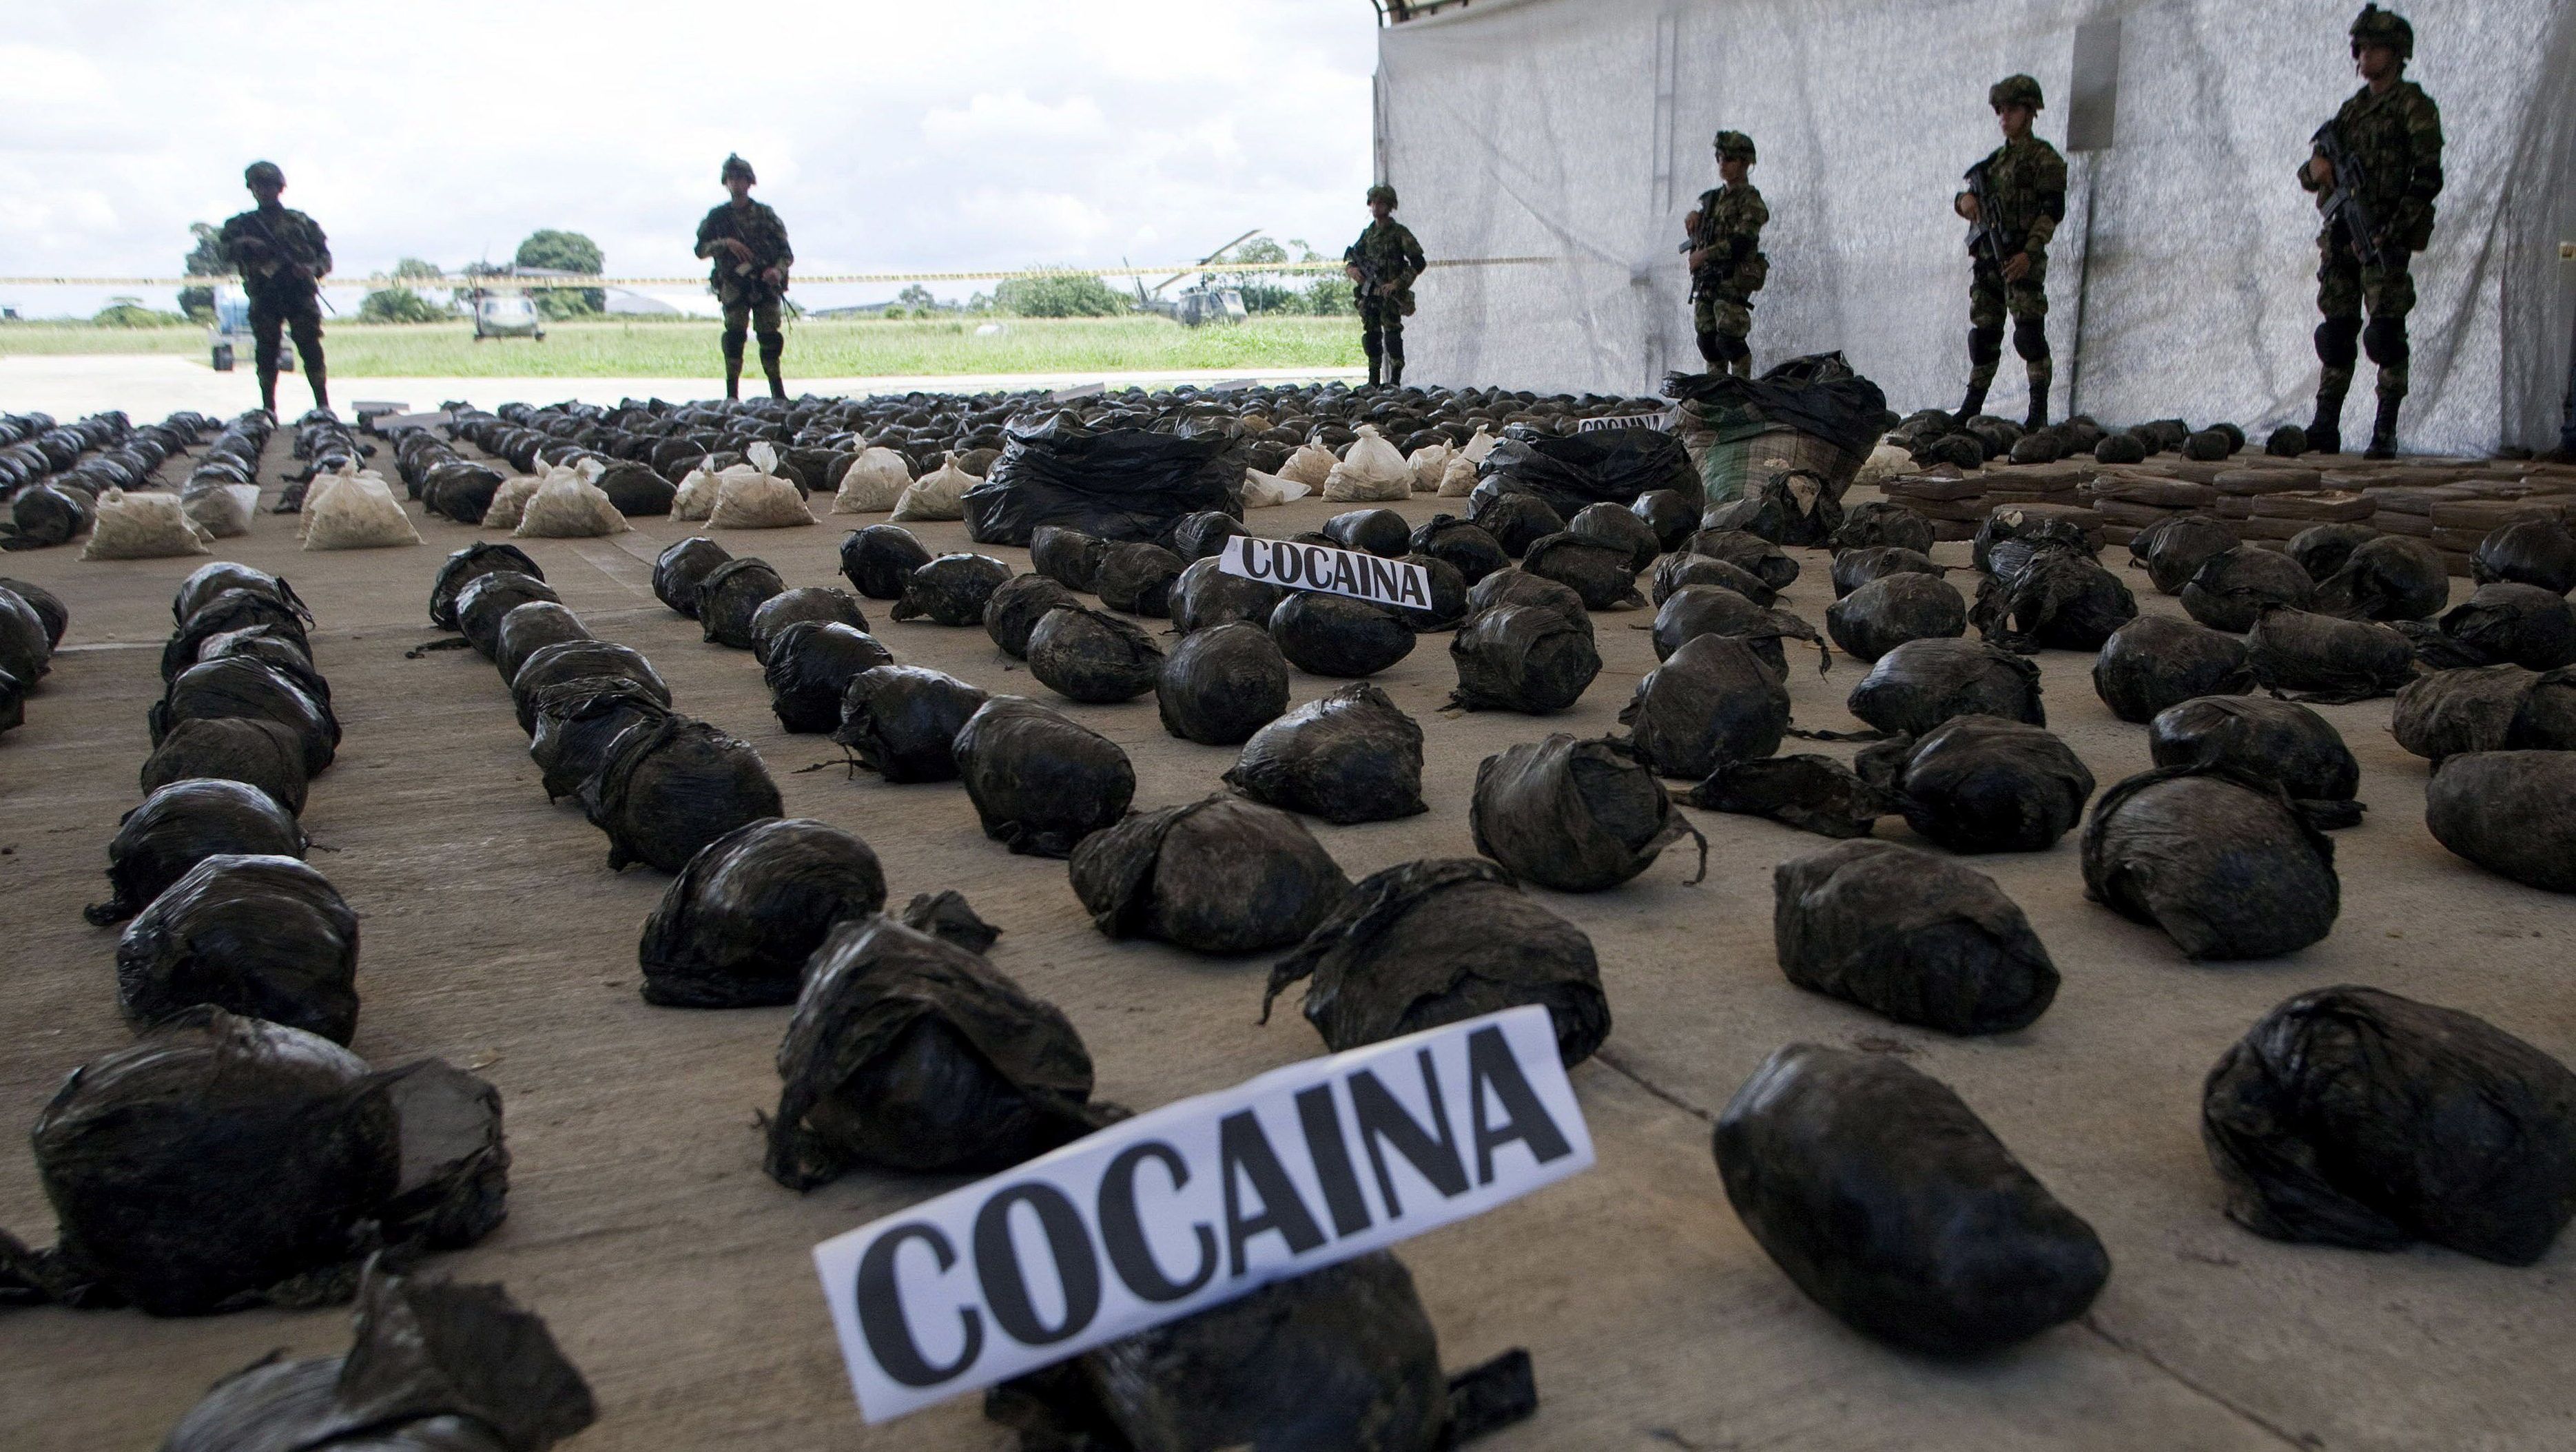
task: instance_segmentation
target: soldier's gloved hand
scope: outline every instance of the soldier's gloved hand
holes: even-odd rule
[[[1709,249],[1701,248],[1692,250],[1688,258],[1688,266],[1693,271],[1701,270],[1707,265],[1710,254]]]
[[[2001,269],[2001,275],[2008,282],[2017,282],[2027,276],[2031,267],[2031,260],[2026,252],[2015,254],[2005,261]]]
[[[1954,209],[1959,216],[1973,223],[1980,221],[1980,204],[1973,193],[1962,192],[1954,195]]]
[[[775,266],[764,269],[760,275],[763,281],[772,285],[783,285],[785,278],[784,272]]]

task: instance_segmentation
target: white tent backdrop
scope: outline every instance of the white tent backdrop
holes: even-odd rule
[[[1537,259],[1430,271],[1407,336],[1411,381],[1629,393],[1655,390],[1667,369],[1698,369],[1679,250],[1683,217],[1715,178],[1709,138],[1722,127],[1755,135],[1772,270],[1753,310],[1756,363],[1838,347],[1903,409],[1955,406],[1964,385],[1968,255],[1949,202],[1964,168],[1998,143],[1986,87],[2014,70],[2035,74],[2049,94],[2039,133],[2065,147],[2077,27],[2119,21],[2099,76],[2117,79],[2111,147],[2072,155],[2069,216],[2050,251],[2050,334],[2058,359],[2055,406],[2122,423],[2169,415],[2261,427],[2308,418],[2316,376],[2314,202],[2292,179],[2313,131],[2355,87],[2344,35],[2358,0],[1481,0],[1381,31],[1378,164],[1433,259]],[[2419,38],[2410,72],[2443,108],[2446,176],[2432,248],[2416,260],[2412,385],[2401,441],[2409,451],[2485,452],[2500,443],[2555,444],[2576,302],[2576,265],[2559,260],[2559,241],[2576,237],[2576,8],[2561,0],[2429,0],[2403,7]],[[1991,408],[2017,415],[2028,400],[2018,360],[2007,347]],[[2368,429],[2372,370],[2363,362],[2346,432]]]

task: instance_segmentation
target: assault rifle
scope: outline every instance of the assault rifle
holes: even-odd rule
[[[2336,123],[2330,120],[2319,128],[2311,140],[2316,153],[2325,157],[2333,171],[2332,189],[2324,199],[2323,210],[2330,224],[2340,220],[2360,261],[2375,269],[2386,265],[2385,253],[2380,242],[2375,219],[2371,217],[2360,195],[2368,177],[2363,166],[2342,137]]]
[[[1347,247],[1343,259],[1346,265],[1358,270],[1361,275],[1355,291],[1355,309],[1370,299],[1378,296],[1377,291],[1381,281],[1376,267],[1357,242]]]
[[[1704,206],[1694,214],[1695,219],[1688,231],[1688,237],[1678,250],[1685,255],[1715,245],[1710,231],[1714,224],[1710,208]],[[1691,284],[1689,299],[1694,305],[1706,288],[1704,277],[1710,269],[1694,267],[1690,269]]]
[[[1966,171],[1965,176],[1968,194],[1977,202],[1977,218],[1972,224],[1967,241],[1968,249],[1973,257],[2000,272],[2007,257],[2020,249],[2008,246],[2003,229],[1997,220],[1991,182],[1989,161],[1981,160]]]

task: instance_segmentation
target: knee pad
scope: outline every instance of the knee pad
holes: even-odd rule
[[[1990,327],[1972,327],[1969,336],[1969,356],[1972,364],[1989,365],[2000,360],[2004,331],[1999,325]]]
[[[1723,361],[1725,355],[1722,341],[1715,332],[1703,330],[1696,333],[1696,344],[1704,360],[1715,362]]]
[[[764,355],[774,355],[783,350],[783,333],[776,331],[762,331],[757,336],[760,348]]]
[[[2028,318],[2015,321],[2013,342],[2017,355],[2027,362],[2036,362],[2050,357],[2050,349],[2045,335],[2043,319]]]
[[[721,334],[720,345],[724,354],[729,357],[739,358],[743,353],[747,337],[747,331],[728,329]]]
[[[2350,367],[2359,357],[2358,340],[2362,330],[2361,321],[2358,317],[2328,317],[2317,326],[2314,335],[2316,351],[2321,362],[2330,367]]]
[[[2371,361],[2383,368],[2408,362],[2411,350],[2402,318],[2379,317],[2371,320],[2362,334],[2362,343]]]
[[[1749,345],[1744,338],[1728,335],[1720,335],[1716,341],[1720,358],[1729,363],[1750,358]]]
[[[1374,329],[1364,332],[1362,341],[1364,353],[1372,359],[1381,356],[1384,350],[1384,344],[1379,334]]]

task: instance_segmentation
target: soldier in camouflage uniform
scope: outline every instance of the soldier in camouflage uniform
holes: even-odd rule
[[[1394,188],[1381,184],[1370,187],[1365,197],[1374,220],[1345,252],[1345,272],[1357,286],[1356,304],[1363,324],[1363,347],[1369,361],[1369,384],[1400,384],[1404,365],[1403,322],[1417,310],[1411,287],[1427,264],[1415,235],[1391,217],[1398,204]]]
[[[245,169],[245,184],[257,200],[256,209],[233,216],[224,223],[217,240],[220,251],[240,278],[248,301],[248,320],[255,339],[255,362],[263,408],[276,412],[276,377],[282,357],[281,330],[290,330],[317,408],[329,408],[318,283],[333,267],[324,232],[304,213],[282,207],[279,200],[285,184],[281,168],[261,160]]]
[[[1969,172],[1972,179],[1982,169],[1997,216],[1985,220],[1973,192],[1963,190],[1954,197],[1954,211],[1977,227],[1993,222],[2000,261],[1985,255],[1971,238],[1970,341],[1971,378],[1958,417],[1963,421],[1981,412],[2000,359],[2006,313],[2014,320],[2013,347],[2026,364],[2030,387],[2029,429],[2046,426],[2054,365],[2046,334],[2046,249],[2066,210],[2067,166],[2058,150],[2032,133],[2032,122],[2044,103],[2040,85],[2029,75],[2016,74],[1990,88],[1989,99],[2006,142]]]
[[[2378,411],[2366,455],[2376,458],[2394,457],[2398,412],[2409,385],[2406,319],[2417,298],[2409,267],[2412,255],[2428,246],[2442,181],[2440,118],[2434,101],[2402,72],[2414,48],[2411,26],[2397,15],[2367,4],[2350,28],[2351,54],[2365,83],[2340,109],[2330,126],[2362,173],[2352,195],[2376,236],[2377,265],[2365,261],[2342,208],[2331,212],[2319,237],[2318,304],[2323,320],[2313,335],[2322,367],[2315,415],[2307,433],[2313,449],[2339,453],[2342,409],[2361,350],[2377,365]],[[2298,171],[2299,182],[2325,209],[2339,189],[2332,162],[2317,148]]]
[[[737,155],[728,155],[719,175],[731,198],[711,210],[698,226],[695,253],[714,262],[710,285],[724,311],[722,343],[726,372],[726,398],[738,398],[747,330],[756,324],[762,366],[774,398],[786,398],[782,375],[781,301],[794,260],[784,225],[773,209],[748,197],[757,178],[750,164]]]
[[[1713,142],[1723,186],[1702,193],[1688,224],[1689,239],[1685,244],[1691,273],[1694,323],[1698,347],[1713,372],[1721,369],[1749,378],[1753,365],[1748,344],[1751,296],[1767,281],[1768,260],[1757,245],[1769,213],[1760,193],[1748,180],[1749,167],[1757,161],[1755,144],[1747,133],[1718,131]]]

